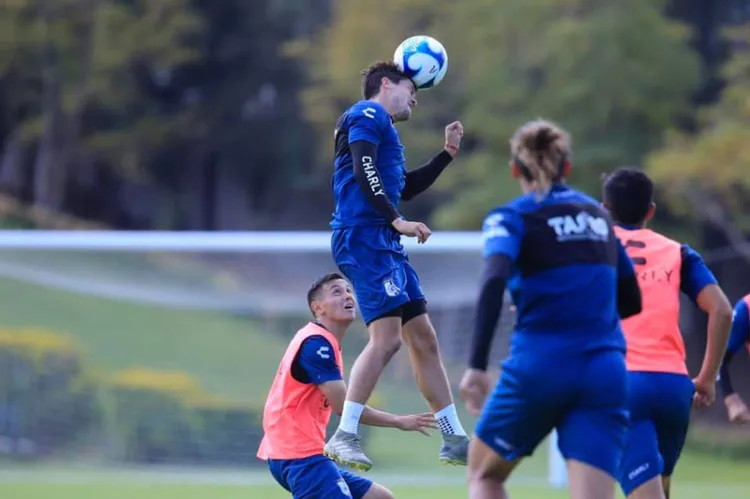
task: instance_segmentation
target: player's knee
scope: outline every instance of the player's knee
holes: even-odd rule
[[[373,348],[380,352],[387,359],[389,359],[395,355],[401,347],[402,343],[402,340],[400,336],[384,336],[386,337],[372,338],[370,341]]]
[[[383,354],[386,358],[390,358],[401,348],[402,342],[400,317],[383,318],[370,325],[370,347]]]
[[[508,461],[504,460],[478,438],[474,437],[470,443],[469,450],[467,471],[469,483],[474,483],[491,482],[499,484],[504,484],[519,461]]]
[[[439,345],[436,336],[434,334],[427,334],[417,335],[410,339],[410,346],[418,357],[426,359],[427,358],[439,358]]]
[[[409,322],[405,327],[406,336],[408,340],[410,350],[416,355],[421,358],[439,357],[439,345],[435,331],[427,316],[423,315]]]
[[[381,485],[377,484],[373,484],[363,498],[364,499],[394,499],[395,497],[392,492]]]

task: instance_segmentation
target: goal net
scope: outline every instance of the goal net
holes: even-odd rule
[[[108,465],[157,464],[216,468],[256,466],[255,453],[260,435],[259,417],[264,398],[288,340],[309,318],[305,296],[309,283],[322,274],[336,269],[330,255],[330,234],[313,232],[221,233],[9,231],[0,233],[0,369],[0,453],[15,459],[43,458]],[[473,307],[481,264],[481,233],[436,233],[425,246],[404,240],[427,296],[431,315],[454,390],[465,365],[472,331]],[[366,445],[379,470],[423,476],[436,473],[462,481],[463,470],[445,471],[436,467],[439,439],[374,428],[365,434]],[[424,411],[426,407],[417,389],[405,348],[391,362],[371,402],[392,412]],[[553,444],[540,449],[520,470],[519,479],[547,480],[556,487],[565,483],[564,466]],[[514,313],[506,306],[496,338],[491,362],[496,366],[506,353]],[[363,325],[357,322],[344,341],[346,364],[350,365],[367,340]],[[466,425],[473,428],[474,420],[462,413]]]

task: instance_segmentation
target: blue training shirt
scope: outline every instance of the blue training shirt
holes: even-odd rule
[[[484,257],[499,254],[507,256],[512,264],[508,287],[517,310],[516,328],[511,340],[511,356],[529,349],[535,351],[543,349],[585,352],[609,347],[625,352],[625,341],[619,322],[617,307],[617,279],[634,275],[632,263],[616,237],[608,216],[595,200],[562,184],[555,184],[545,200],[537,201],[534,194],[525,195],[491,211],[483,223]]]
[[[737,302],[734,309],[731,332],[726,351],[732,354],[736,354],[746,343],[750,342],[750,321],[748,317],[748,308],[743,298]]]
[[[383,217],[377,213],[359,186],[355,177],[352,157],[349,145],[358,141],[366,141],[377,146],[377,157],[374,161],[380,176],[376,177],[382,184],[382,190],[397,210],[405,184],[406,172],[404,148],[390,116],[381,104],[371,101],[360,101],[352,106],[338,118],[335,133],[335,153],[332,183],[335,205],[331,226],[334,229],[358,226],[387,224]]]
[[[336,364],[333,347],[329,341],[322,336],[315,335],[304,340],[295,359],[295,363],[292,368],[292,373],[296,380],[303,383],[311,383],[317,385],[331,381],[335,381],[343,379],[341,372]]]

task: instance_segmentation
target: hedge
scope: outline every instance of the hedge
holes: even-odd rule
[[[116,459],[132,462],[227,464],[256,464],[255,454],[262,435],[260,410],[254,407],[238,404],[211,396],[189,374],[178,371],[158,371],[146,369],[134,369],[118,373],[110,380],[108,392],[111,398],[110,437],[110,456]]]
[[[238,403],[214,396],[205,390],[196,379],[181,371],[164,371],[136,368],[118,372],[108,377],[95,377],[86,363],[81,348],[67,336],[36,329],[0,329],[0,452],[13,458],[46,456],[74,450],[85,445],[88,450],[103,448],[107,458],[121,462],[226,465],[261,465],[255,456],[262,436],[262,407]],[[338,423],[338,417],[334,414],[328,429],[330,435]],[[362,426],[363,445],[367,446],[369,427]],[[370,405],[380,406],[383,402],[374,394]]]
[[[708,426],[694,425],[691,426],[686,440],[685,449],[693,452],[709,454],[713,456],[720,456],[732,459],[750,460],[750,433],[746,427],[716,427]]]
[[[93,377],[86,367],[81,350],[70,338],[46,331],[34,329],[0,329],[0,438],[5,452],[13,456],[36,457],[64,451],[80,443],[98,428],[101,418],[101,407]]]

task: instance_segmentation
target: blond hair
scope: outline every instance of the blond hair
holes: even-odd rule
[[[525,168],[536,186],[535,190],[540,198],[545,197],[551,189],[553,184],[560,179],[562,173],[561,169],[563,162],[571,157],[571,140],[569,134],[555,124],[547,120],[539,119],[527,123],[520,127],[510,140],[511,154],[522,170]]]

